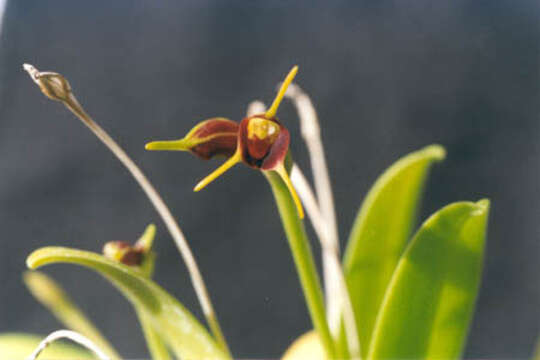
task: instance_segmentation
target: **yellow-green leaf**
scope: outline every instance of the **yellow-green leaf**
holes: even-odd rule
[[[440,145],[431,145],[401,158],[383,173],[377,180],[363,202],[352,229],[344,258],[344,270],[355,314],[363,356],[365,356],[379,309],[391,277],[411,235],[416,217],[419,200],[428,170],[433,163],[442,160],[446,153]]]
[[[489,200],[483,200],[476,203],[468,202],[461,202],[448,205],[430,217],[422,226],[415,236],[400,260],[385,296],[372,338],[368,359],[454,359],[460,357],[464,345],[480,282],[489,205]]]
[[[24,360],[33,352],[45,337],[31,334],[13,333],[0,334],[0,359],[13,360]],[[58,341],[49,345],[39,356],[40,360],[76,360],[96,359],[91,353],[79,346],[60,341]]]
[[[25,284],[33,296],[41,303],[63,324],[68,328],[77,332],[85,336],[112,359],[122,359],[116,351],[104,337],[97,328],[70,298],[62,288],[54,280],[43,273],[36,271],[28,271],[23,274],[23,279]]]
[[[101,274],[120,290],[124,295],[139,311],[143,311],[147,319],[152,322],[154,328],[171,349],[177,357],[187,359],[211,358],[216,359],[228,359],[207,331],[183,305],[159,286],[147,278],[139,271],[119,263],[115,262],[95,253],[67,248],[59,247],[47,247],[36,250],[27,259],[27,266],[32,269],[52,263],[71,263],[89,268]]]

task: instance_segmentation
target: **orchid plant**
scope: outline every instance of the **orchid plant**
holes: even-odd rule
[[[228,159],[217,169],[197,184],[194,191],[199,191],[240,161],[261,172],[270,184],[297,271],[314,330],[302,335],[284,352],[283,359],[321,359],[460,358],[473,312],[481,275],[489,205],[486,199],[475,202],[457,202],[446,206],[428,218],[412,236],[422,191],[428,173],[433,164],[443,159],[446,153],[440,145],[431,145],[399,159],[378,178],[361,205],[342,258],[340,253],[335,209],[316,112],[309,98],[293,80],[299,68],[293,67],[279,88],[276,98],[268,109],[258,100],[249,105],[246,117],[240,123],[219,117],[202,121],[179,140],[149,142],[145,149],[189,151],[203,160],[222,155]],[[112,138],[89,116],[74,95],[67,80],[59,73],[39,71],[26,63],[24,68],[46,96],[62,103],[80,119],[112,152],[132,174],[158,212],[176,244],[186,265],[208,328],[177,300],[152,279],[155,257],[152,246],[157,227],[150,224],[136,242],[107,242],[103,248],[103,254],[63,247],[43,247],[28,255],[27,264],[31,270],[24,275],[25,283],[35,298],[52,312],[67,329],[53,332],[45,338],[27,334],[0,334],[0,357],[14,359],[25,358],[84,359],[88,358],[121,359],[120,355],[62,289],[49,277],[35,269],[51,264],[68,263],[85,267],[99,273],[121,292],[133,306],[153,359],[232,359],[233,355],[222,331],[204,280],[186,239],[166,204],[141,170]],[[303,137],[309,150],[314,181],[314,190],[289,152],[290,135],[285,123],[275,116],[284,97],[290,99],[297,108]],[[320,242],[322,253],[322,281],[315,264],[313,252],[305,230],[304,208]],[[80,347],[56,341],[64,337],[76,342]]]

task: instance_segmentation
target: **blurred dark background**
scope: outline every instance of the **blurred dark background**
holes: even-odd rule
[[[191,192],[194,184],[218,165],[218,161],[202,162],[186,153],[146,153],[143,144],[152,139],[179,138],[199,120],[218,115],[241,120],[250,101],[257,98],[270,102],[275,88],[293,64],[301,65],[297,82],[311,95],[319,114],[338,210],[342,246],[364,194],[378,175],[398,157],[431,143],[444,144],[449,157],[432,171],[425,196],[422,219],[449,202],[490,197],[492,204],[484,280],[466,351],[468,358],[524,358],[530,355],[539,330],[540,288],[538,259],[540,254],[540,124],[539,120],[540,8],[538,0],[358,1],[8,1],[0,41],[0,222],[3,234],[0,244],[0,331],[25,331],[45,334],[61,326],[29,294],[20,282],[27,255],[39,246],[56,244],[98,251],[107,240],[135,240],[150,221],[158,224],[156,279],[200,318],[201,313],[186,271],[173,242],[145,196],[117,160],[67,110],[45,98],[20,67],[25,62],[66,75],[87,111],[132,155],[167,200],[189,240],[207,282],[226,335],[237,357],[278,357],[293,339],[311,326],[285,238],[268,185],[260,175],[241,165],[200,193]],[[58,279],[126,357],[146,357],[145,345],[131,307],[112,287],[94,273],[71,266],[56,265],[45,270]],[[295,159],[308,171],[308,156],[301,141],[295,110],[287,101],[278,114],[292,132]]]

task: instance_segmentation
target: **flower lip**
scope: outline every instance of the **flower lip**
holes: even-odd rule
[[[279,163],[283,161],[287,153],[290,139],[289,131],[275,118],[268,119],[261,115],[256,115],[243,119],[241,123],[238,136],[238,144],[242,159],[248,166],[264,170],[270,170],[275,168]]]

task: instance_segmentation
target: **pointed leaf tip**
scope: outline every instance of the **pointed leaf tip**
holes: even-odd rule
[[[482,212],[489,211],[489,210],[491,203],[489,199],[488,198],[484,198],[484,199],[479,200],[476,204],[478,208],[478,211]]]
[[[446,151],[444,147],[440,145],[436,144],[431,145],[427,146],[419,151],[426,155],[427,155],[427,157],[431,158],[437,161],[441,161],[445,159],[446,155]]]

